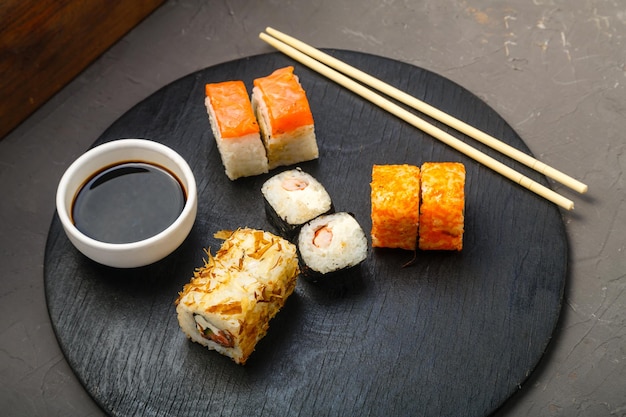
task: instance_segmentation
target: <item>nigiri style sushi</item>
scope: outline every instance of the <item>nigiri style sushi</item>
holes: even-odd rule
[[[182,330],[191,340],[218,352],[230,358],[238,364],[245,364],[259,342],[267,333],[270,321],[284,305],[288,297],[293,293],[299,273],[299,265],[296,246],[282,238],[261,230],[244,228],[231,232],[225,231],[216,235],[225,239],[221,247],[213,257],[209,252],[209,257],[204,266],[196,270],[190,282],[184,287],[175,303],[179,324]]]
[[[372,226],[371,231],[372,247],[399,248],[409,250],[416,250],[419,219],[420,189],[420,169],[416,166],[405,164],[399,165],[374,165],[372,169],[371,194],[371,214]]]
[[[463,164],[454,162],[426,162],[421,165],[421,201],[419,221],[419,242],[418,247],[422,250],[452,250],[461,251],[463,246],[465,197],[464,191],[466,171]]]
[[[260,129],[252,108],[251,102],[243,81],[226,81],[218,83],[206,84],[205,90],[206,94],[205,103],[212,129],[226,174],[230,180],[234,180],[238,178],[268,173],[268,163],[264,146],[260,136]]]
[[[261,191],[264,199],[266,214],[270,222],[282,236],[292,240],[297,234],[302,225],[318,216],[334,211],[330,196],[322,184],[309,174],[299,169],[292,169],[280,173],[267,180],[262,186]]]
[[[321,281],[357,266],[367,258],[367,238],[362,228],[353,215],[345,212],[338,212],[317,217],[304,225],[300,231],[297,242],[301,263],[302,276],[312,281]]]
[[[261,130],[261,136],[265,145],[269,165],[269,169],[315,159],[319,156],[313,117],[306,94],[297,77],[292,66],[276,69],[271,75],[255,79],[251,102]]]

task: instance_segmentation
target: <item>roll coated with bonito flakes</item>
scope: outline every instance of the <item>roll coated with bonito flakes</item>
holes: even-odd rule
[[[238,364],[245,364],[254,350],[257,343],[268,332],[270,320],[278,313],[294,290],[299,270],[296,246],[284,239],[265,231],[243,228],[233,232],[221,231],[215,236],[226,239],[214,256],[210,254],[204,266],[196,270],[190,282],[184,286],[176,302],[176,309],[180,327],[189,339],[229,357]]]

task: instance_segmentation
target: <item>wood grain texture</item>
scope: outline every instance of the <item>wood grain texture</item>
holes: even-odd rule
[[[197,221],[187,241],[167,259],[142,269],[118,270],[99,266],[79,254],[68,242],[56,217],[51,224],[45,255],[45,286],[49,312],[60,346],[82,384],[104,410],[113,416],[240,416],[388,416],[393,415],[488,416],[520,388],[540,360],[552,336],[560,311],[567,270],[567,239],[558,208],[470,160],[303,67],[295,66],[312,105],[321,158],[298,165],[326,186],[337,211],[350,211],[369,233],[369,184],[373,163],[421,163],[427,161],[462,161],[467,167],[465,249],[459,253],[419,252],[412,267],[401,268],[413,255],[402,250],[371,250],[358,272],[331,286],[318,286],[301,281],[246,365],[242,366],[187,340],[178,327],[173,301],[204,258],[203,247],[218,248],[213,232],[244,226],[272,230],[264,213],[260,187],[271,174],[231,182],[224,174],[203,103],[205,83],[241,78],[250,90],[253,79],[293,62],[279,54],[266,54],[230,62],[193,73],[165,87],[135,106],[101,135],[96,144],[126,137],[148,138],[171,146],[188,161],[197,179],[199,203]],[[332,54],[528,152],[527,147],[509,125],[477,97],[443,77],[404,63],[361,53],[331,50]],[[545,177],[514,167],[546,185]]]
[[[163,2],[164,0],[113,1],[101,0],[82,1],[78,0],[5,0],[0,3],[0,139],[4,136],[84,69],[95,59]]]

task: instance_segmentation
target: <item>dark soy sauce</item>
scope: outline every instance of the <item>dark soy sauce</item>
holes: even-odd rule
[[[136,162],[127,162],[107,168],[97,173],[81,188],[74,201],[72,209],[72,215],[75,226],[84,234],[99,241],[110,243],[125,243],[136,242],[153,236],[164,230],[173,223],[182,211],[186,201],[184,189],[177,178],[163,168],[148,163]]]

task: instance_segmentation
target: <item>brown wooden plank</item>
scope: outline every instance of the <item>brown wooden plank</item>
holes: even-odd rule
[[[132,1],[114,0],[5,0],[0,3],[0,138],[2,138],[44,103],[140,21],[164,2],[164,0],[136,0]]]

